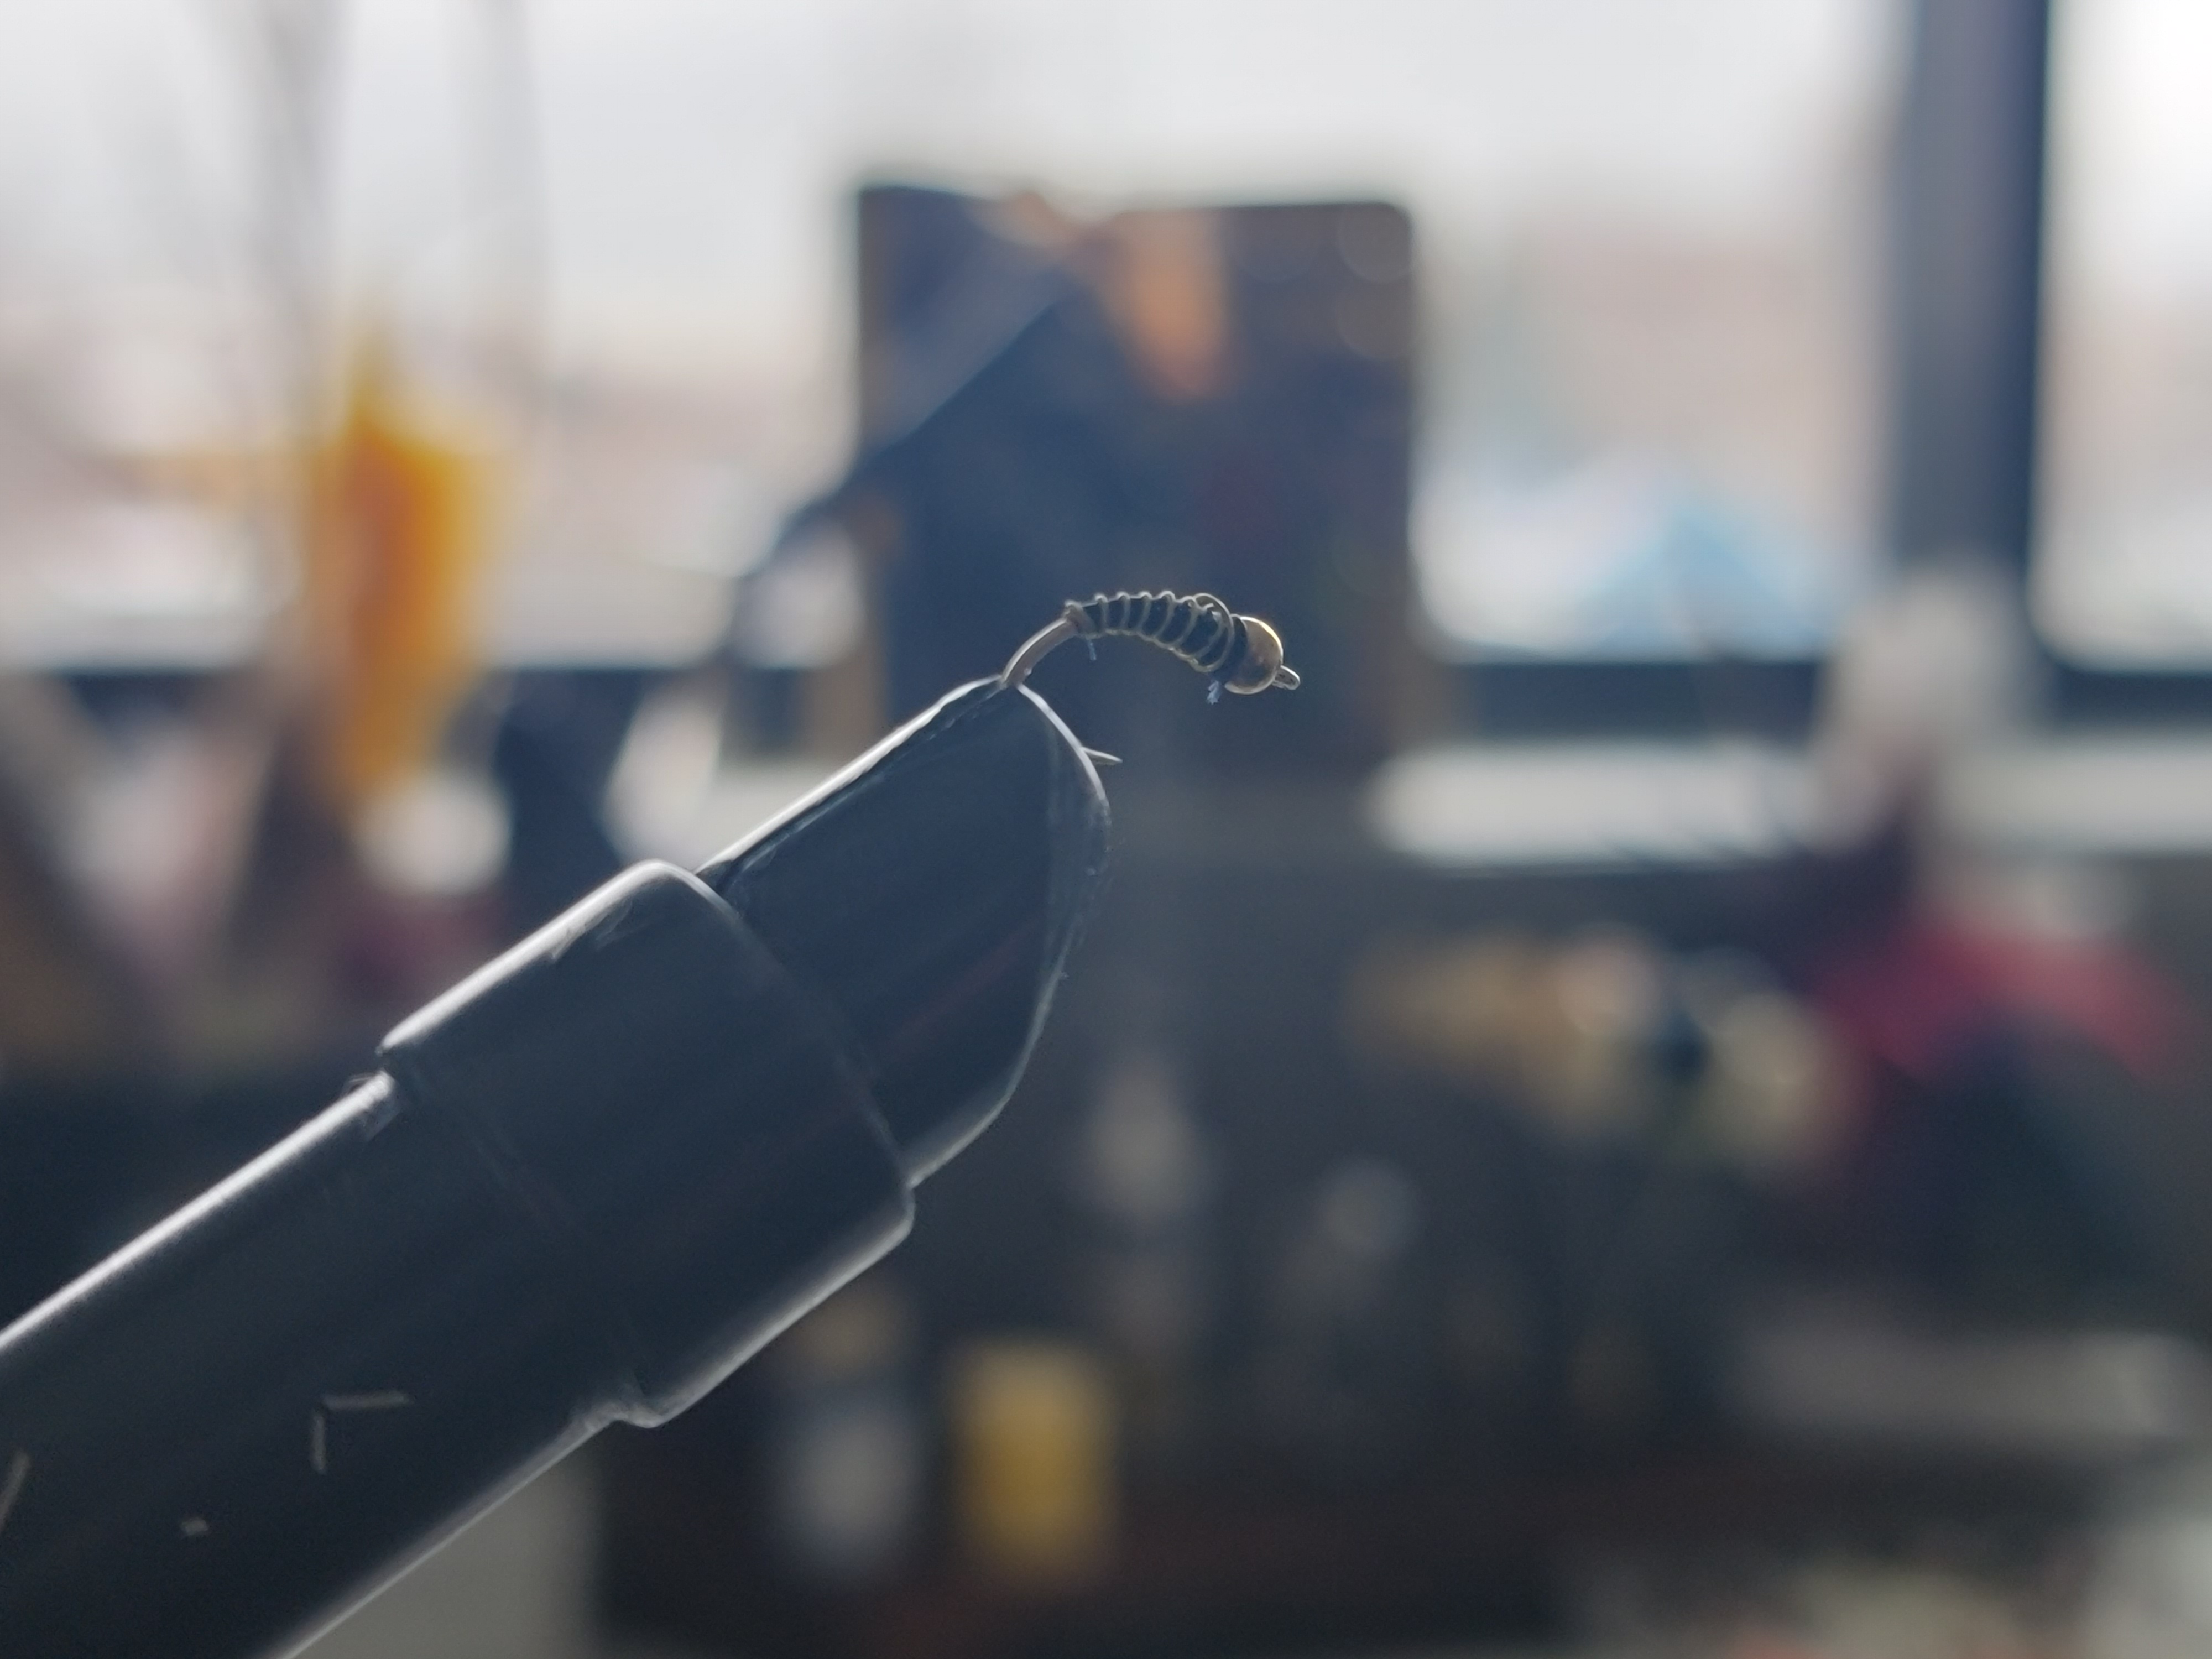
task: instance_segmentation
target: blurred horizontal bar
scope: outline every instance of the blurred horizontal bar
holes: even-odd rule
[[[1808,753],[1794,747],[1745,741],[1704,743],[1483,744],[1430,749],[1400,757],[1376,772],[1364,802],[1367,826],[1387,851],[1448,867],[1686,866],[1777,859],[1812,848],[1832,848],[1849,835],[1830,815]],[[2212,854],[2212,728],[2161,735],[2057,737],[1996,746],[1953,762],[1935,791],[1936,810],[1944,827],[1967,844],[1997,851],[2086,855],[2171,856]]]
[[[1825,1440],[1981,1449],[1988,1453],[2104,1462],[2203,1443],[2212,1427],[2212,1363],[2200,1348],[2179,1338],[2151,1331],[1983,1332],[1918,1329],[1854,1310],[1809,1309],[1775,1319],[1747,1335],[1736,1381],[1737,1403],[1748,1419],[1784,1433]]]
[[[1939,808],[1949,825],[1971,842],[2009,850],[2074,853],[2176,854],[2212,853],[2212,732],[2136,737],[2090,736],[2048,739],[1974,755],[1950,769],[1939,790]]]
[[[1725,862],[1781,857],[1799,844],[1809,797],[1809,771],[1802,757],[1774,745],[1734,743],[1705,744],[1472,745],[1412,753],[1384,766],[1370,786],[1368,823],[1387,848],[1427,862],[1455,866]]]

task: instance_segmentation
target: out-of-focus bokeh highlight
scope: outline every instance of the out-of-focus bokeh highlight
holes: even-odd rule
[[[924,1190],[913,1240],[677,1424],[604,1437],[311,1650],[320,1659],[1377,1654],[1747,1659],[2163,1659],[2212,1651],[2212,518],[2205,392],[2212,366],[2212,31],[2191,0],[1139,0],[1053,6],[1012,0],[82,0],[0,19],[0,1318],[10,1317],[327,1102],[395,1018],[636,857],[707,859],[952,684],[990,672],[1066,599],[1121,587],[1212,591],[1281,628],[1302,689],[1213,707],[1182,667],[1131,644],[1057,653],[1033,681],[1086,742],[1114,754],[1115,878],[1005,1120]]]
[[[2194,455],[2201,427],[2206,356],[2212,349],[2212,247],[2203,228],[2212,198],[2212,131],[2193,85],[2212,42],[2211,24],[2193,8],[2152,0],[2120,0],[2120,3],[2060,8],[2051,184],[2050,395],[2045,421],[2048,463],[2041,494],[2048,522],[2035,589],[2039,621],[2069,654],[2112,666],[2202,668],[2212,654],[2212,597],[2203,548],[2212,511]]]

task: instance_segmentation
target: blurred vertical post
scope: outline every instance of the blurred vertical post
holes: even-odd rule
[[[2049,0],[1916,0],[1896,164],[1893,257],[1895,382],[1891,512],[1893,544],[1901,559],[1916,562],[1964,550],[2024,569],[2032,538],[2040,312]]]

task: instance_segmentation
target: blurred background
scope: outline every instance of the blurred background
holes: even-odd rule
[[[1056,655],[1034,681],[1087,743],[1116,754],[1115,877],[1028,1077],[997,1129],[927,1187],[911,1243],[670,1427],[610,1431],[312,1650],[321,1659],[1362,1654],[2134,1659],[2212,1651],[2212,21],[2192,0],[1131,0],[1108,7],[1000,0],[88,0],[0,11],[0,1321],[330,1101],[397,1017],[635,857],[701,862],[1080,596],[1123,586],[1212,590],[1281,627],[1304,689],[1212,708],[1184,669],[1138,647]]]

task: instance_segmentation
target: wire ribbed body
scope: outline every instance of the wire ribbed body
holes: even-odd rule
[[[1086,602],[1069,601],[1062,614],[1080,637],[1122,636],[1139,638],[1168,651],[1200,672],[1218,680],[1232,677],[1249,647],[1243,621],[1219,599],[1206,592],[1184,597],[1164,591],[1099,594]]]
[[[1185,597],[1164,591],[1097,594],[1088,601],[1068,601],[1057,618],[1024,643],[1001,672],[1001,685],[1018,685],[1046,655],[1071,639],[1082,638],[1088,645],[1104,635],[1139,638],[1170,653],[1209,678],[1208,702],[1218,701],[1224,690],[1249,696],[1273,688],[1296,690],[1301,678],[1284,659],[1283,641],[1265,620],[1233,612],[1217,597],[1205,592]]]

